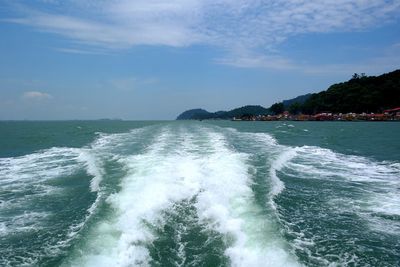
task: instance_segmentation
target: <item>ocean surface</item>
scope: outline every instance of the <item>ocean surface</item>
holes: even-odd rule
[[[68,122],[0,122],[0,266],[246,266],[400,266],[400,123],[348,122],[238,122],[222,121],[184,122],[72,121]]]

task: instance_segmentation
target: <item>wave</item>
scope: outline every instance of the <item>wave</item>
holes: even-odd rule
[[[400,214],[399,189],[400,165],[396,162],[378,162],[364,157],[340,154],[328,149],[310,146],[292,147],[279,144],[273,136],[265,133],[247,133],[229,129],[196,124],[139,128],[125,133],[111,134],[98,133],[98,139],[83,148],[52,148],[21,157],[0,159],[0,188],[11,195],[0,200],[0,211],[12,210],[20,212],[0,221],[0,236],[6,236],[10,233],[45,229],[48,218],[59,211],[28,210],[31,203],[55,194],[61,197],[69,189],[56,183],[58,179],[71,179],[75,176],[84,177],[89,202],[85,203],[81,217],[70,221],[62,239],[46,243],[46,250],[55,253],[64,249],[63,266],[145,266],[161,264],[162,242],[169,240],[167,259],[174,266],[198,265],[206,262],[207,257],[215,256],[216,261],[234,266],[299,266],[299,259],[315,265],[347,265],[364,263],[357,256],[357,246],[353,245],[351,252],[330,246],[329,241],[333,234],[345,246],[347,241],[354,241],[355,235],[340,236],[344,231],[336,221],[350,217],[349,221],[367,225],[369,233],[379,232],[386,235],[397,236],[400,231],[398,220]],[[37,265],[38,259],[47,253],[42,251],[42,255],[28,256],[23,260]],[[326,221],[324,230],[315,222]],[[203,240],[203,244],[193,243],[196,239]],[[195,246],[197,255],[193,256]]]
[[[90,178],[89,191],[97,195],[93,202],[89,203],[85,214],[82,218],[61,222],[67,226],[67,231],[56,229],[57,239],[46,234],[42,235],[43,240],[35,240],[44,244],[35,251],[26,251],[17,259],[13,259],[15,251],[9,250],[7,256],[0,257],[0,264],[6,265],[27,262],[32,265],[38,264],[39,260],[50,255],[54,256],[68,248],[96,211],[98,205],[102,202],[104,195],[101,185],[105,173],[102,165],[111,154],[111,147],[115,148],[121,139],[134,136],[133,131],[125,134],[101,134],[91,145],[81,148],[55,147],[38,151],[24,156],[7,158],[0,158],[0,189],[2,193],[0,197],[0,236],[5,240],[12,240],[14,235],[19,235],[23,238],[32,232],[45,231],[50,227],[49,223],[54,217],[60,215],[59,210],[52,210],[50,202],[54,199],[63,199],[70,190],[68,186],[63,185],[76,176],[81,176],[82,182]],[[86,172],[88,177],[83,176],[81,172]],[[70,198],[76,198],[72,194]],[[66,237],[60,239],[61,235]],[[85,202],[80,204],[87,205]]]
[[[29,243],[25,243],[16,247],[12,240],[16,238],[23,240],[34,233],[45,233],[49,227],[48,222],[54,215],[54,211],[48,210],[48,203],[46,202],[49,197],[57,198],[63,194],[64,188],[57,185],[59,180],[72,175],[79,171],[82,167],[78,160],[80,149],[72,148],[55,147],[23,156],[11,158],[0,158],[0,189],[1,193],[0,198],[0,233],[4,246],[0,246],[3,252],[0,258],[0,265],[10,266],[21,264],[33,265],[38,264],[39,259],[52,252],[50,248],[54,244],[46,234],[42,234],[42,239],[43,244],[34,251],[26,251],[25,246],[29,246]]]
[[[158,238],[154,231],[166,224],[165,212],[173,210],[176,204],[195,198],[194,206],[199,221],[203,226],[224,236],[225,253],[233,266],[288,266],[297,265],[273,227],[262,214],[261,209],[255,204],[250,186],[251,178],[248,172],[249,166],[246,162],[249,155],[233,151],[222,133],[202,128],[196,130],[196,135],[184,129],[175,132],[165,129],[159,134],[155,142],[141,154],[122,158],[118,161],[125,163],[128,173],[122,180],[120,192],[110,195],[107,200],[115,214],[106,221],[101,221],[93,230],[83,249],[84,254],[78,254],[66,264],[89,266],[109,266],[150,265],[152,260],[150,247]],[[176,254],[181,258],[179,262],[185,262],[185,244],[181,243]],[[200,140],[207,140],[203,144]]]
[[[347,243],[352,242],[356,244],[360,239],[367,243],[376,238],[376,242],[381,242],[379,238],[382,234],[390,236],[387,240],[396,240],[400,232],[399,214],[400,210],[400,170],[398,162],[380,162],[365,157],[341,154],[329,149],[313,146],[292,147],[279,144],[271,135],[264,133],[254,133],[240,132],[231,128],[233,138],[231,143],[239,143],[236,147],[253,155],[257,170],[265,175],[266,180],[269,184],[267,203],[275,214],[289,245],[296,254],[310,264],[319,265],[340,265],[363,264],[367,262],[380,262],[377,258],[366,258],[363,254],[363,247],[358,245],[336,247],[337,242]],[[360,228],[354,227],[358,232],[347,235],[343,228],[342,222],[358,224]],[[330,235],[335,235],[336,242],[330,242]],[[318,224],[325,224],[326,228],[318,228]],[[382,251],[382,256],[389,252]],[[327,254],[323,250],[332,252]],[[264,166],[258,161],[264,162]]]
[[[332,150],[315,147],[305,146],[292,149],[295,154],[292,161],[287,162],[286,168],[292,174],[296,173],[298,178],[318,179],[323,180],[340,182],[356,188],[362,191],[365,196],[365,198],[358,201],[364,201],[365,208],[392,215],[400,215],[400,198],[395,196],[400,194],[400,169],[396,167],[397,163],[387,162],[377,162],[361,156],[346,155],[334,152]]]
[[[82,149],[79,154],[78,159],[81,162],[85,165],[88,174],[92,176],[93,177],[90,183],[90,188],[92,192],[96,192],[100,190],[100,184],[104,174],[104,171],[101,165],[101,161],[93,155],[91,151],[87,149]]]
[[[270,174],[270,178],[272,183],[272,188],[270,194],[271,194],[270,201],[271,206],[275,209],[276,209],[276,205],[274,201],[274,198],[278,195],[285,189],[285,185],[284,184],[279,178],[277,174],[277,172],[282,170],[288,162],[296,156],[296,152],[292,149],[286,147],[276,159],[272,161],[269,174]]]
[[[277,197],[285,188],[285,184],[276,173],[282,170],[281,169],[285,167],[288,162],[296,156],[296,152],[293,148],[281,145],[277,141],[271,134],[264,133],[239,132],[234,129],[228,129],[236,136],[237,140],[233,140],[234,143],[245,140],[246,147],[245,151],[252,155],[265,155],[265,160],[262,164],[262,167],[267,167],[268,169],[265,179],[270,183],[269,194],[269,203],[272,208],[276,210],[276,205],[273,198]]]
[[[2,191],[2,195],[0,208],[3,214],[7,214],[8,211],[14,215],[10,217],[1,217],[9,232],[24,230],[26,225],[32,224],[33,221],[40,222],[40,218],[46,216],[26,216],[26,211],[36,199],[47,195],[60,193],[60,189],[48,182],[62,176],[70,175],[78,169],[77,158],[79,154],[79,149],[69,148],[53,148],[43,151],[15,158],[0,158],[0,188]],[[16,224],[12,221],[20,215],[22,222]],[[19,212],[19,215],[14,214]]]
[[[285,211],[289,208],[280,206],[278,215],[287,234],[293,238],[291,244],[299,255],[306,254],[310,261],[318,265],[337,264],[341,265],[356,264],[365,264],[362,254],[365,249],[362,245],[356,245],[358,239],[371,240],[380,234],[373,234],[377,231],[386,235],[398,236],[400,228],[399,218],[400,206],[400,173],[396,163],[384,162],[379,162],[360,156],[346,155],[324,148],[309,146],[289,148],[290,158],[279,165],[278,172],[279,176],[289,182],[294,183],[300,179],[304,180],[302,187],[292,188],[275,204],[279,205],[288,198],[297,197],[303,194],[309,201],[305,203],[294,203],[294,207],[290,207],[291,212]],[[346,234],[342,224],[348,220],[354,225],[354,234]],[[312,220],[320,220],[331,226],[326,229],[318,229],[308,216],[312,216]],[[335,233],[337,242],[343,241],[343,246],[339,249],[334,242],[330,243],[326,241],[329,235]],[[323,246],[325,250],[337,251],[326,255],[320,251],[321,242],[325,242]],[[304,186],[305,184],[316,187],[313,189]],[[352,243],[351,247],[347,248],[347,243]],[[365,224],[369,229],[361,228]],[[372,263],[378,259],[370,259]],[[299,209],[294,213],[293,209]],[[348,252],[351,248],[352,253]]]
[[[280,194],[284,190],[285,186],[284,182],[280,179],[278,173],[290,176],[297,179],[314,179],[347,183],[357,186],[371,197],[382,199],[379,203],[375,201],[371,208],[394,215],[400,215],[400,206],[397,202],[398,198],[391,198],[393,201],[384,201],[389,199],[383,195],[391,196],[395,192],[400,191],[400,163],[396,162],[379,162],[361,156],[347,155],[335,152],[329,149],[313,146],[309,146],[293,147],[281,145],[271,135],[264,133],[244,133],[229,129],[241,138],[247,139],[246,145],[250,147],[256,153],[264,153],[268,155],[267,162],[269,169],[267,179],[270,179],[272,184],[270,192],[272,199]],[[368,185],[363,188],[362,185]]]
[[[92,177],[90,181],[90,191],[96,193],[96,198],[88,208],[84,217],[81,221],[70,226],[67,238],[58,242],[56,246],[66,246],[70,244],[87,224],[95,214],[97,212],[98,206],[102,204],[108,195],[104,187],[100,186],[107,174],[104,167],[104,163],[112,161],[119,161],[122,157],[128,146],[136,145],[140,141],[137,137],[150,127],[145,127],[143,128],[134,129],[124,133],[108,134],[97,132],[98,138],[88,146],[80,149],[77,159],[81,164],[83,164],[88,175]]]
[[[1,178],[0,182],[2,186],[11,185],[15,183],[21,183],[29,180],[33,182],[39,182],[48,179],[57,177],[61,175],[70,173],[74,171],[74,163],[77,153],[79,153],[79,149],[71,148],[57,148],[55,147],[50,149],[19,157],[11,158],[0,158],[0,172]]]

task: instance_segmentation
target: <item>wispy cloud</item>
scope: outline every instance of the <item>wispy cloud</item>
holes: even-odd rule
[[[22,94],[22,98],[25,100],[33,100],[37,101],[42,100],[47,100],[52,98],[52,96],[50,94],[42,92],[36,91],[27,91]]]
[[[93,55],[105,55],[110,53],[103,50],[89,49],[65,48],[54,48],[54,50],[64,53],[73,54]]]
[[[62,35],[75,42],[99,49],[126,49],[136,45],[161,45],[179,47],[200,44],[212,45],[224,49],[227,53],[227,57],[216,61],[220,63],[243,67],[293,68],[290,61],[279,56],[276,52],[279,45],[289,38],[300,34],[357,31],[363,30],[390,22],[400,16],[400,1],[394,0],[240,0],[148,0],[83,1],[69,0],[62,1],[52,0],[49,8],[44,9],[25,3],[19,18],[8,18],[9,22],[29,25],[40,30]],[[71,48],[69,52],[74,52]]]
[[[282,70],[286,70],[295,69],[299,67],[295,63],[288,59],[278,55],[270,54],[252,53],[249,51],[243,51],[241,52],[234,52],[228,53],[225,57],[216,59],[215,62],[219,64],[228,65],[243,68],[264,68]]]

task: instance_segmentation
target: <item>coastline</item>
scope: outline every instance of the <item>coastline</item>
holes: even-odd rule
[[[355,113],[349,113],[345,114],[341,113],[337,114],[333,113],[321,113],[313,115],[303,115],[305,114],[294,115],[287,112],[277,115],[265,115],[247,116],[243,116],[239,118],[234,117],[230,120],[235,121],[348,121],[352,122],[361,121],[369,121],[373,122],[384,121],[400,121],[400,112],[392,113],[378,113],[380,114],[370,113],[371,114],[363,113],[359,114]]]

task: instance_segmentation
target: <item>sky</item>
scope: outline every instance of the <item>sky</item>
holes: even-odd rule
[[[115,118],[134,120],[163,120],[174,119],[183,111],[194,108],[203,108],[211,111],[226,110],[250,104],[268,107],[274,103],[300,95],[325,90],[332,84],[350,79],[353,73],[377,75],[400,68],[400,0],[191,0],[18,0],[0,0],[0,120],[53,120]]]

